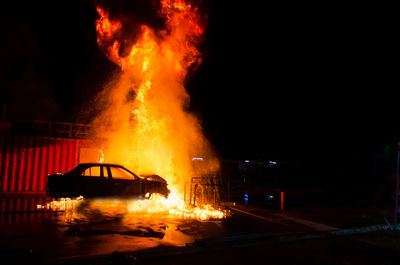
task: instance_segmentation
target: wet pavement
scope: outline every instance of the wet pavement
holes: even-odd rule
[[[42,263],[49,263],[73,257],[82,257],[102,255],[112,253],[116,251],[120,252],[144,250],[162,246],[170,246],[181,247],[203,238],[222,235],[225,231],[220,220],[210,220],[206,222],[187,219],[180,219],[157,215],[148,216],[126,212],[122,210],[120,204],[111,209],[101,209],[89,206],[83,209],[78,214],[74,211],[65,211],[55,212],[39,210],[35,210],[31,207],[25,210],[9,208],[1,213],[0,236],[0,246],[3,257],[12,262],[21,259],[25,261],[26,258],[36,257]],[[30,200],[35,203],[39,200]]]
[[[383,218],[378,214],[372,215],[369,208],[355,207],[344,207],[300,206],[282,211],[277,209],[230,203],[226,204],[231,216],[222,220],[210,220],[204,221],[174,218],[162,215],[143,215],[132,213],[127,213],[121,209],[120,205],[112,210],[107,209],[103,211],[93,207],[87,207],[80,211],[78,215],[68,211],[64,212],[39,211],[29,204],[41,202],[38,198],[26,202],[20,197],[18,203],[7,198],[7,208],[1,208],[0,219],[0,246],[2,258],[10,264],[19,264],[28,262],[32,264],[47,264],[61,262],[76,258],[78,259],[111,254],[117,252],[138,252],[154,249],[189,246],[201,242],[213,243],[229,240],[264,237],[271,237],[332,231],[343,228],[348,228],[358,224],[367,225],[383,223]]]

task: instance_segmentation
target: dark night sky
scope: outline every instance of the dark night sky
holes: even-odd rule
[[[191,97],[191,108],[202,120],[205,133],[222,156],[228,158],[260,158],[329,157],[363,155],[379,150],[396,137],[400,136],[397,93],[398,88],[392,81],[395,71],[392,50],[395,35],[390,28],[390,17],[385,15],[386,9],[361,3],[353,4],[304,4],[297,1],[289,2],[276,1],[260,6],[260,1],[208,1],[203,5],[209,16],[204,41],[200,48],[204,58],[203,63],[186,84]],[[1,47],[1,103],[8,103],[8,119],[36,119],[81,122],[80,112],[96,94],[107,79],[117,68],[101,53],[97,45],[94,24],[97,15],[92,1],[50,1],[46,3],[31,1],[30,5],[20,2],[1,10],[2,34]]]

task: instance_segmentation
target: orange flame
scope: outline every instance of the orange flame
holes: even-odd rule
[[[120,64],[119,59],[118,51],[119,49],[119,45],[117,41],[113,41],[114,36],[116,32],[117,32],[121,29],[122,25],[120,21],[116,20],[111,21],[109,17],[108,13],[101,8],[97,7],[97,11],[101,17],[96,21],[97,41],[98,45],[102,48],[103,52],[107,55],[109,59],[115,63]],[[112,42],[112,46],[108,46],[110,42]]]
[[[170,197],[182,201],[185,183],[199,174],[216,172],[219,168],[219,162],[211,150],[211,146],[202,134],[200,123],[196,117],[184,110],[189,101],[189,97],[182,83],[190,66],[201,63],[200,53],[196,47],[205,29],[200,24],[200,16],[197,9],[190,4],[183,0],[161,0],[161,8],[159,13],[165,20],[166,30],[156,31],[146,25],[141,25],[139,35],[125,57],[120,56],[120,49],[123,39],[120,32],[123,26],[120,20],[110,18],[107,12],[101,8],[97,8],[100,17],[96,22],[96,28],[98,35],[98,44],[108,58],[121,67],[122,71],[121,75],[110,83],[106,94],[108,106],[94,121],[93,126],[101,138],[106,139],[106,146],[104,150],[104,157],[107,162],[121,163],[139,174],[158,174],[166,179],[172,192]],[[201,168],[194,168],[192,162],[193,156],[206,158]]]

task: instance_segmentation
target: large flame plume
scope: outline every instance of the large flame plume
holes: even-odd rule
[[[181,204],[183,197],[185,182],[200,174],[215,173],[219,168],[219,163],[208,142],[203,135],[199,120],[187,111],[190,98],[184,87],[184,80],[189,70],[201,63],[201,56],[196,46],[201,39],[204,29],[200,22],[201,18],[197,8],[183,0],[161,0],[159,14],[165,21],[165,30],[154,29],[144,24],[140,26],[139,35],[133,37],[135,41],[127,52],[120,51],[127,42],[122,33],[123,24],[121,19],[111,18],[107,10],[97,7],[100,18],[96,21],[97,39],[100,48],[107,57],[121,68],[121,73],[118,77],[111,81],[105,91],[105,97],[107,101],[105,109],[93,122],[93,127],[99,137],[105,139],[106,145],[103,149],[105,162],[123,164],[138,174],[158,174],[167,180],[171,193],[170,197]],[[203,157],[200,167],[194,167],[192,157]]]

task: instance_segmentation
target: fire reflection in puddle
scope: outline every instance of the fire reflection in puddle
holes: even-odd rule
[[[79,198],[75,200],[66,199],[52,202],[46,206],[38,205],[39,209],[59,210],[60,211],[55,217],[55,222],[64,236],[71,238],[96,238],[97,244],[101,244],[102,240],[110,241],[107,245],[99,248],[126,250],[124,251],[132,251],[156,247],[161,245],[168,246],[184,246],[204,237],[214,236],[216,231],[219,233],[223,230],[221,224],[223,220],[208,218],[206,222],[199,219],[179,217],[169,213],[167,209],[149,209],[148,207],[155,203],[148,200],[139,201],[108,199],[98,199],[94,200]]]
[[[205,221],[200,219],[179,217],[162,210],[155,211],[150,200],[136,201],[129,200],[99,199],[95,200],[79,198],[74,200],[68,199],[54,201],[46,203],[49,198],[28,200],[31,204],[27,209],[9,209],[0,214],[0,248],[11,258],[15,258],[15,251],[23,250],[27,253],[38,253],[45,259],[51,260],[72,257],[82,257],[109,254],[115,252],[132,252],[156,248],[171,247],[181,247],[199,240],[207,238],[218,237],[226,233],[227,229],[225,225],[224,219],[210,218]],[[133,211],[132,204],[139,204],[150,210]]]

